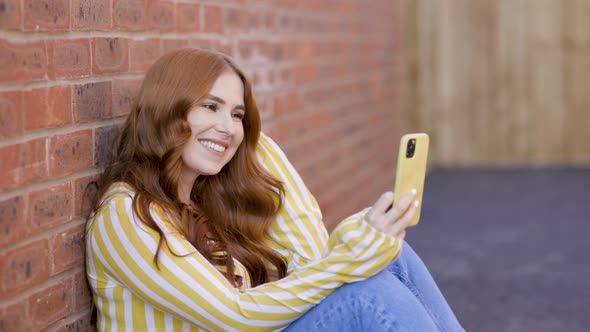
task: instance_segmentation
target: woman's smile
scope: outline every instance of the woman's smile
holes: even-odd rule
[[[213,153],[217,155],[222,156],[227,148],[227,144],[220,144],[211,140],[199,139],[200,144],[208,150]]]

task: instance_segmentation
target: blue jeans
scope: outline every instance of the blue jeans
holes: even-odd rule
[[[443,296],[423,262],[405,241],[400,257],[383,271],[368,279],[344,285],[336,290],[308,312],[288,326],[284,331],[336,331],[340,332],[379,331],[464,331]]]

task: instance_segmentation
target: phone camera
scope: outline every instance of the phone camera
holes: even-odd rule
[[[410,139],[407,144],[406,152],[406,156],[407,158],[411,158],[414,156],[415,152],[416,144],[416,140],[414,139]]]

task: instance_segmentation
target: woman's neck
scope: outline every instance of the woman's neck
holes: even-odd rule
[[[190,204],[191,200],[190,195],[194,184],[198,176],[198,175],[193,172],[187,172],[184,167],[179,178],[178,189],[178,197],[180,201],[186,204]]]
[[[184,185],[180,183],[179,182],[178,192],[178,196],[181,202],[185,203],[186,204],[190,204],[190,195],[192,186],[190,187]]]

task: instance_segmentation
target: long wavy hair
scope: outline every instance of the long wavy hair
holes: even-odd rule
[[[263,243],[270,226],[280,207],[284,191],[282,183],[265,171],[258,161],[255,152],[260,133],[260,117],[250,84],[241,70],[225,55],[200,49],[182,49],[162,56],[147,72],[134,107],[120,132],[112,163],[106,168],[97,184],[97,198],[93,212],[100,207],[102,198],[113,182],[123,182],[131,185],[136,193],[133,200],[133,209],[142,222],[160,234],[159,245],[153,260],[156,266],[162,245],[170,247],[163,232],[155,221],[150,211],[150,205],[156,204],[172,217],[174,227],[186,237],[198,251],[214,265],[225,266],[225,276],[234,287],[241,286],[241,280],[235,274],[234,258],[241,262],[249,273],[253,287],[270,281],[268,262],[273,265],[280,279],[286,275],[286,263],[284,257]],[[206,97],[218,77],[227,70],[235,72],[244,83],[244,96],[245,116],[243,120],[244,138],[232,159],[215,175],[198,177],[192,188],[190,204],[183,203],[178,196],[178,185],[183,164],[182,153],[191,136],[191,130],[187,121],[187,116],[191,108]]]

